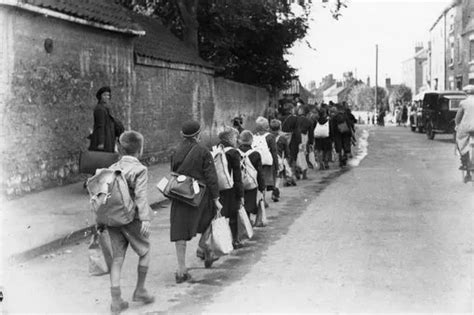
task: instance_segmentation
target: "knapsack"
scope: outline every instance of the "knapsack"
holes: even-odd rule
[[[244,190],[250,190],[254,189],[258,187],[257,175],[257,171],[253,165],[249,157],[251,153],[255,152],[255,151],[251,149],[246,152],[244,152],[240,150],[239,151],[241,155],[241,173],[243,186]]]
[[[254,135],[253,138],[252,148],[256,151],[260,153],[262,162],[262,165],[273,165],[273,159],[268,146],[266,139],[266,136],[270,133],[266,133],[262,135]]]
[[[96,222],[99,224],[104,224],[108,226],[122,226],[128,224],[134,219],[136,206],[130,194],[128,185],[121,169],[117,169],[115,164],[108,168],[98,169],[93,177],[89,178],[87,182],[87,187],[90,197],[90,201],[92,208],[96,215]]]
[[[211,153],[213,157],[217,175],[218,183],[218,187],[220,191],[225,190],[232,188],[234,184],[233,177],[231,172],[229,172],[227,158],[225,153],[229,151],[233,147],[228,147],[224,148],[222,144],[213,147]]]

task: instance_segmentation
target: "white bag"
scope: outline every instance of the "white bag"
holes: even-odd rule
[[[310,150],[309,154],[308,152],[308,156],[309,164],[310,162],[314,170],[316,170],[319,166],[316,160],[316,159],[315,155],[314,150]]]
[[[321,125],[322,124],[317,123],[316,127],[314,130],[314,137],[317,138],[325,138],[329,137],[329,119],[326,123]]]
[[[240,240],[247,239],[251,239],[253,236],[253,229],[249,218],[244,207],[242,206],[241,206],[238,212],[238,236]]]
[[[308,169],[308,165],[306,159],[305,152],[303,151],[299,151],[297,156],[296,165],[301,171],[307,170]]]
[[[267,219],[265,205],[264,200],[263,198],[258,201],[258,210],[256,218],[255,225],[257,227],[262,227],[266,226],[268,222]]]
[[[262,135],[254,135],[253,138],[252,149],[253,147],[256,151],[260,153],[262,162],[262,165],[269,165],[269,166],[273,165],[273,158],[270,152],[270,150],[267,143],[266,138],[269,133],[266,133]]]
[[[232,173],[233,172],[229,172],[227,158],[225,153],[232,149],[231,147],[224,148],[222,144],[212,147],[211,153],[213,157],[217,175],[219,191],[226,190],[232,188],[234,184]]]
[[[229,224],[228,219],[221,215],[219,210],[215,217],[211,223],[211,236],[209,245],[210,249],[215,255],[220,256],[228,254],[233,250],[232,240],[232,236]]]

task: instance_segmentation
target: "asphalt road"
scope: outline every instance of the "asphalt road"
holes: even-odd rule
[[[281,203],[272,203],[268,212],[270,221],[268,227],[256,229],[256,235],[245,247],[216,262],[212,269],[204,269],[202,262],[194,256],[197,239],[189,244],[187,259],[194,281],[177,285],[173,279],[176,262],[174,247],[169,241],[169,208],[158,210],[153,221],[153,256],[147,284],[158,300],[148,307],[133,303],[128,313],[167,312],[225,312],[460,312],[473,313],[473,303],[473,186],[462,183],[450,136],[437,136],[434,141],[428,141],[424,135],[412,133],[406,128],[384,127],[370,130],[368,154],[359,166],[341,171],[336,168],[327,172],[311,172],[309,181],[300,181],[298,187],[284,188]],[[2,305],[4,311],[41,313],[62,312],[108,313],[110,297],[108,278],[87,276],[87,244],[81,243],[55,253],[8,269]],[[136,280],[136,256],[129,250],[124,268],[122,287],[124,298],[130,299]]]

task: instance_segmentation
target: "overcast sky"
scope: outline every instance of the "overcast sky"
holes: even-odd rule
[[[342,78],[342,73],[346,71],[353,71],[357,77],[365,81],[367,76],[371,76],[371,84],[375,83],[375,45],[379,44],[379,84],[383,85],[386,77],[390,77],[393,83],[401,83],[401,63],[413,55],[415,42],[422,42],[426,45],[430,28],[445,8],[452,0],[349,0],[348,5],[342,12],[343,16],[336,20],[332,18],[328,8],[324,9],[317,0],[313,0],[314,5],[311,17],[315,20],[310,22],[310,29],[305,39],[309,42],[316,51],[309,48],[303,43],[296,44],[287,57],[293,67],[297,68],[301,83],[305,84],[314,79],[319,84],[321,78],[330,73],[334,74],[335,78]]]

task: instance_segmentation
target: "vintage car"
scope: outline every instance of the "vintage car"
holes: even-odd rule
[[[436,133],[453,133],[455,126],[454,119],[459,106],[460,102],[467,97],[465,93],[461,91],[432,91],[424,93],[421,111],[421,116],[417,116],[417,125],[418,130],[425,130],[428,139],[434,139]]]

